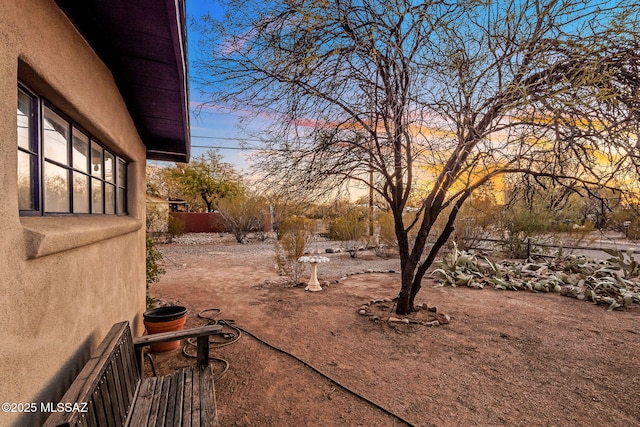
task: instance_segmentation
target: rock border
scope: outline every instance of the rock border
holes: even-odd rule
[[[413,319],[410,315],[405,317],[394,317],[396,316],[383,317],[372,313],[371,306],[383,304],[394,303],[394,300],[387,298],[382,299],[373,299],[363,304],[357,309],[357,313],[361,316],[365,317],[374,322],[378,323],[382,321],[391,324],[414,324],[431,327],[449,324],[451,320],[451,316],[438,311],[437,307],[428,307],[427,304],[419,304],[414,307],[419,311],[424,310],[429,312],[429,316],[433,318],[433,320],[425,321]]]

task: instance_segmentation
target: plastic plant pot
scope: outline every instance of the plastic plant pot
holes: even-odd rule
[[[153,334],[165,332],[169,332],[182,330],[186,321],[186,315],[187,311],[186,307],[180,306],[168,306],[166,307],[161,307],[148,310],[143,314],[145,328],[148,334]],[[177,349],[180,345],[180,340],[151,345],[149,350],[154,353],[162,353],[171,351]]]

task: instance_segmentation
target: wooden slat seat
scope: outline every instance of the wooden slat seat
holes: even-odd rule
[[[169,376],[146,378],[142,380],[136,404],[133,410],[129,425],[134,426],[209,426],[214,424],[215,415],[210,404],[211,401],[215,402],[212,371],[209,367],[199,368],[181,368]]]
[[[194,426],[217,426],[217,422],[213,374],[208,363],[209,335],[220,333],[222,326],[213,325],[181,331],[150,335],[133,340],[128,322],[115,324],[62,398],[61,403],[74,405],[81,410],[54,413],[47,420],[44,426]],[[142,378],[142,348],[148,345],[196,336],[198,340],[197,366],[182,368],[170,376]]]

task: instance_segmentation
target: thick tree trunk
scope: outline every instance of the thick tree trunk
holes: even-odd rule
[[[401,290],[397,298],[396,305],[396,314],[401,315],[405,315],[411,313],[414,309],[412,300],[411,296],[412,278],[413,274],[406,274],[403,270],[402,275],[402,285]]]
[[[459,207],[458,205],[450,216],[447,225],[432,247],[424,262],[420,265],[409,261],[403,264],[402,275],[402,286],[401,291],[398,297],[396,308],[396,314],[401,315],[405,315],[415,310],[414,306],[415,302],[415,298],[421,288],[421,283],[427,270],[433,263],[437,254],[449,238],[455,229],[453,226]]]
[[[397,303],[396,314],[401,315],[406,315],[413,311],[413,308],[407,293],[404,295],[401,293],[398,298]]]
[[[403,205],[399,204],[392,209],[394,217],[394,224],[400,259],[401,277],[401,289],[396,301],[396,314],[408,314],[413,310],[413,306],[409,302],[409,298],[414,272],[416,267],[416,263],[411,263],[408,233],[404,228],[403,218],[402,217]]]
[[[396,308],[396,314],[401,315],[405,315],[415,311],[415,298],[421,288],[421,282],[427,269],[432,264],[432,260],[428,265],[426,263],[419,266],[414,264],[412,268],[403,270],[402,275],[402,284],[401,291],[398,297]]]

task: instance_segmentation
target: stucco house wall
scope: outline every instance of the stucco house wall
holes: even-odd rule
[[[142,334],[141,315],[145,308],[145,270],[144,253],[145,183],[144,179],[146,150],[110,71],[53,0],[3,0],[0,4],[0,184],[0,386],[0,401],[20,403],[58,401],[99,342],[113,324],[123,320],[130,320],[134,334]],[[20,216],[18,208],[16,130],[17,85],[19,81],[49,101],[98,139],[109,149],[127,161],[128,215],[58,216]],[[0,425],[38,425],[49,415],[41,413],[27,414],[0,412]]]

